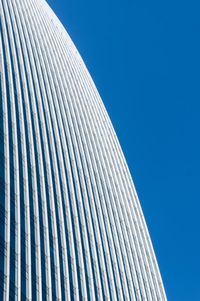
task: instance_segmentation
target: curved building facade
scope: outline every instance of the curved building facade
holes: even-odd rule
[[[128,168],[112,125],[96,88],[80,56],[64,28],[44,0],[0,0],[0,223],[0,300],[159,300],[166,300],[165,294],[155,256],[138,198]]]

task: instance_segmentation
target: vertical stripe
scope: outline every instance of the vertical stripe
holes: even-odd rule
[[[62,25],[44,0],[0,0],[0,93],[1,97],[0,112],[0,140],[3,145],[0,150],[0,161],[3,167],[0,177],[1,192],[0,221],[3,226],[1,236],[3,240],[0,255],[3,259],[3,265],[0,270],[1,287],[0,292],[3,300],[133,300],[141,301],[148,300],[166,300],[164,288],[148,231],[135,188],[122,151],[108,115],[98,92],[76,48]]]

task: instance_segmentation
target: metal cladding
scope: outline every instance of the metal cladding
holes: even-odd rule
[[[166,300],[165,294],[156,260],[143,215],[128,168],[112,125],[96,88],[81,58],[67,33],[44,0],[0,0],[0,168],[0,300]]]

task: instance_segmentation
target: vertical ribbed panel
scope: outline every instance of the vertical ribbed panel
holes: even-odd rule
[[[143,215],[131,177],[118,141],[109,118],[93,82],[81,58],[67,33],[44,0],[0,0],[0,191],[0,300],[166,300],[165,294],[156,260]]]

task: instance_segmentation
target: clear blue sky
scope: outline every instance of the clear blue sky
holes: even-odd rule
[[[106,106],[118,136],[130,168],[143,209],[154,246],[169,301],[200,301],[200,295],[200,6],[199,1],[185,1],[169,0],[165,1],[123,0],[47,0],[67,29],[83,58],[93,78]]]

